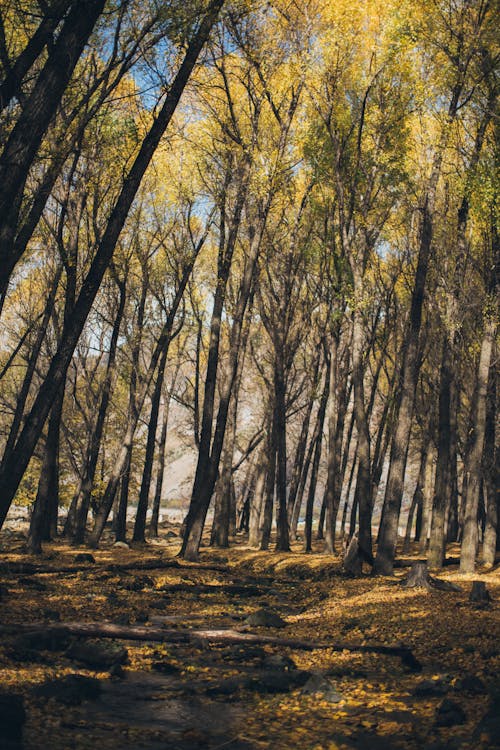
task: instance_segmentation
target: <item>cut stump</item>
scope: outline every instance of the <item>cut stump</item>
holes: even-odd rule
[[[428,590],[434,590],[453,591],[460,592],[461,588],[457,585],[447,581],[432,577],[428,572],[427,563],[423,561],[418,561],[413,564],[407,576],[400,583],[406,588],[422,588]]]
[[[472,587],[469,598],[469,602],[482,606],[486,606],[490,604],[491,600],[491,596],[488,590],[484,581],[474,580],[476,581],[472,581]]]

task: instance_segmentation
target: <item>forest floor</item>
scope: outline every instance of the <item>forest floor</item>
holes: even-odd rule
[[[0,683],[3,696],[22,695],[26,714],[22,742],[13,730],[9,749],[54,750],[97,748],[101,750],[217,750],[297,750],[405,749],[410,750],[481,749],[500,747],[500,570],[479,571],[473,576],[460,576],[457,565],[447,565],[438,577],[459,584],[461,592],[406,589],[398,584],[409,569],[397,568],[395,578],[343,577],[340,560],[321,554],[304,555],[298,547],[290,553],[254,552],[240,541],[228,551],[202,548],[199,565],[174,559],[180,545],[175,529],[163,529],[161,541],[139,549],[120,549],[106,543],[88,559],[76,556],[89,552],[56,543],[47,546],[41,558],[23,555],[20,540],[6,539],[0,562]],[[138,627],[157,633],[163,628],[171,641],[178,632],[179,642],[78,637],[49,629],[64,623],[114,623],[124,629]],[[267,643],[240,645],[223,641],[225,630],[266,636],[279,640],[299,639],[309,645],[331,643],[335,648],[309,648]],[[416,660],[411,664],[394,654],[351,650],[352,645],[407,645]],[[481,608],[468,602],[472,579],[485,581],[493,600]],[[182,642],[181,636],[191,629],[218,630],[214,641]],[[34,636],[20,627],[43,622]],[[9,731],[10,720],[0,717]],[[264,615],[246,619],[263,609]],[[93,679],[68,678],[75,674]]]

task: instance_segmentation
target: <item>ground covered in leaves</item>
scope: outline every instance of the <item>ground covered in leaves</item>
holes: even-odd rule
[[[0,569],[1,620],[0,671],[0,719],[12,749],[32,750],[76,748],[172,750],[250,750],[254,748],[332,750],[404,748],[414,750],[448,748],[483,750],[500,746],[500,656],[499,629],[500,571],[479,571],[474,577],[485,582],[493,600],[487,605],[475,606],[468,601],[472,577],[459,576],[457,565],[448,565],[439,577],[459,584],[461,592],[410,590],[399,585],[408,568],[397,569],[395,579],[364,577],[352,580],[342,575],[340,561],[321,554],[264,553],[247,550],[244,540],[226,552],[203,548],[199,564],[184,563],[174,557],[180,545],[174,530],[164,531],[160,543],[133,550],[113,547],[110,543],[94,553],[57,544],[48,545],[41,559],[22,555],[21,541],[4,538]],[[305,645],[332,643],[332,648],[295,648],[277,643],[237,644],[221,640],[193,642],[75,637],[66,633],[26,633],[16,626],[43,623],[44,628],[62,622],[100,622],[180,634],[195,628],[266,635],[277,640],[301,640]],[[412,664],[394,654],[350,650],[350,646],[407,646],[416,660]],[[21,696],[25,713],[22,740],[8,723],[19,711],[19,700],[11,696]]]

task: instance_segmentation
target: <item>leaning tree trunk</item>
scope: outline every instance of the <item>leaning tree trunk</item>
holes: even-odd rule
[[[79,59],[104,7],[104,0],[77,0],[72,6],[55,41],[48,48],[48,56],[29,95],[24,102],[18,119],[8,136],[0,157],[0,298],[4,298],[12,272],[20,256],[15,242],[15,238],[25,185],[45,134],[53,118]]]
[[[463,535],[460,560],[460,571],[464,573],[474,572],[478,543],[478,515],[479,495],[481,480],[481,464],[485,439],[487,391],[490,364],[496,328],[496,322],[493,316],[486,318],[477,374],[477,390],[476,407],[473,424],[473,434],[472,445],[467,464],[464,471],[467,481]]]
[[[117,281],[119,289],[119,301],[111,335],[107,365],[96,419],[88,443],[85,466],[78,491],[73,538],[73,544],[78,545],[83,544],[93,488],[107,411],[111,397],[112,386],[119,334],[126,304],[126,281]],[[72,531],[69,525],[71,519],[68,519],[68,534],[71,535]]]
[[[53,402],[66,377],[66,371],[106,271],[110,263],[119,237],[144,175],[159,144],[171,120],[199,56],[223,6],[225,0],[212,0],[187,48],[181,64],[164,100],[163,105],[145,137],[111,212],[90,269],[84,280],[64,336],[54,356],[15,446],[7,460],[2,461],[0,468],[0,529],[3,524],[11,504],[37,444]]]

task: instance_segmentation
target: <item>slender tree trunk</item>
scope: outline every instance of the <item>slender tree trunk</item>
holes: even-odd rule
[[[261,531],[260,522],[262,514],[264,496],[266,487],[267,465],[264,450],[259,457],[257,463],[256,471],[255,490],[251,499],[249,513],[249,538],[248,543],[251,548],[259,548],[261,539]]]
[[[292,517],[303,468],[307,445],[307,439],[309,432],[310,422],[314,401],[313,394],[316,390],[318,383],[318,379],[320,356],[320,348],[318,348],[313,367],[313,375],[311,380],[312,386],[312,390],[307,401],[306,409],[302,423],[300,435],[297,444],[288,498],[288,511],[289,519],[292,529]]]
[[[222,457],[222,467],[218,485],[212,530],[211,544],[220,548],[227,548],[229,545],[229,540],[231,521],[231,515],[232,473],[232,469],[234,450],[234,445],[236,434],[237,412],[237,390],[236,388],[231,400],[230,411],[228,419],[229,423],[229,429],[226,436]]]
[[[496,328],[496,323],[493,317],[488,317],[485,323],[477,374],[477,392],[476,407],[473,425],[473,439],[472,446],[465,471],[467,478],[467,491],[464,499],[465,509],[464,526],[460,562],[460,572],[465,573],[474,572],[478,543],[478,515],[479,495],[481,480],[481,464],[485,439],[487,391],[489,370]]]
[[[169,415],[170,395],[165,399],[161,433],[158,448],[158,466],[152,510],[152,514],[149,526],[149,536],[153,538],[158,538],[158,526],[163,484],[165,472],[165,454]]]
[[[132,458],[133,444],[128,447],[125,463],[119,481],[119,486],[117,486],[115,491],[117,498],[113,519],[113,533],[116,542],[126,542],[127,538],[127,515],[129,499],[130,477]]]
[[[27,549],[32,554],[42,554],[42,540],[47,541],[47,535],[49,539],[52,528],[50,521],[51,500],[55,498],[57,503],[59,496],[59,447],[60,425],[64,394],[62,393],[54,403],[50,416],[41,472],[34,508],[31,519],[27,543]]]
[[[498,448],[499,442],[497,433],[498,429],[497,390],[497,367],[490,367],[486,420],[485,444],[483,460],[485,477],[484,481],[486,494],[486,523],[484,535],[482,559],[484,564],[490,568],[494,565],[499,542],[498,526],[500,505],[500,486],[498,480]],[[495,353],[499,352],[497,347]]]
[[[324,426],[327,405],[330,388],[330,377],[332,366],[331,358],[328,358],[325,382],[318,411],[315,433],[315,446],[306,509],[305,538],[305,544],[304,549],[306,553],[312,551],[312,530],[314,503],[321,455]]]
[[[276,551],[290,551],[287,506],[287,488],[286,473],[287,459],[286,436],[286,392],[284,366],[283,359],[279,356],[275,363],[274,384],[275,406],[275,423],[276,457],[277,462],[276,481],[277,510],[276,525],[277,532]]]
[[[163,385],[166,362],[166,350],[160,360],[157,376],[151,400],[151,410],[149,419],[145,459],[140,491],[133,534],[133,542],[145,543],[146,518],[149,500],[155,448],[161,397]]]
[[[427,550],[428,541],[430,536],[430,532],[432,519],[432,504],[434,493],[434,480],[435,474],[434,467],[434,463],[436,456],[436,451],[431,441],[429,444],[426,465],[426,472],[423,499],[421,528],[419,542],[419,553],[424,554]]]
[[[354,412],[358,436],[357,454],[358,460],[358,467],[355,497],[355,504],[359,511],[359,545],[368,559],[372,557],[372,533],[371,528],[372,516],[371,463],[370,437],[364,390],[364,351],[365,339],[363,331],[363,323],[361,311],[358,305],[354,312],[353,326],[352,357],[352,377],[354,392]],[[360,295],[361,278],[357,278],[355,285]]]
[[[445,520],[449,496],[450,476],[450,393],[452,376],[451,371],[451,352],[448,337],[444,337],[441,366],[440,381],[438,431],[438,449],[434,497],[433,505],[430,544],[428,558],[428,566],[432,569],[440,568],[444,561],[446,537]]]
[[[297,539],[298,535],[298,524],[303,503],[303,499],[313,455],[315,440],[313,434],[309,443],[305,460],[302,471],[294,505],[290,526],[290,534],[292,538]]]
[[[417,509],[422,507],[423,503],[423,492],[425,483],[425,479],[427,458],[427,445],[424,445],[421,453],[420,466],[417,481],[408,515],[404,542],[403,547],[403,552],[408,553],[410,549],[413,521]]]
[[[229,268],[220,273],[214,304],[208,362],[198,460],[189,510],[186,519],[186,529],[180,554],[187,560],[197,560],[206,517],[216,482],[226,429],[230,400],[237,374],[244,337],[243,327],[248,304],[251,298],[261,244],[271,203],[272,195],[269,193],[267,203],[261,214],[259,225],[253,236],[240,285],[237,303],[230,334],[227,371],[221,391],[215,427],[212,440],[214,405],[214,399],[219,353],[220,325]],[[243,204],[247,189],[246,174],[241,192],[241,206],[236,206],[237,221],[234,222],[234,238],[228,245],[232,248],[228,260],[230,264]]]
[[[272,524],[275,489],[276,467],[276,444],[274,432],[275,420],[273,416],[272,423],[272,427],[270,431],[268,440],[266,481],[264,491],[264,503],[263,501],[260,523],[260,549],[264,551],[269,548]]]
[[[96,419],[88,444],[86,461],[78,492],[78,501],[73,539],[75,545],[83,544],[91,499],[91,495],[95,477],[108,406],[111,397],[112,385],[119,334],[126,304],[126,281],[118,282],[120,296],[111,336],[107,365]]]
[[[58,267],[51,285],[40,326],[33,344],[30,348],[30,352],[24,377],[16,401],[16,405],[5,447],[2,462],[7,461],[13,451],[22,421],[30,389],[45,336],[47,327],[54,311],[55,302],[57,291],[61,277],[63,268],[62,263]]]

